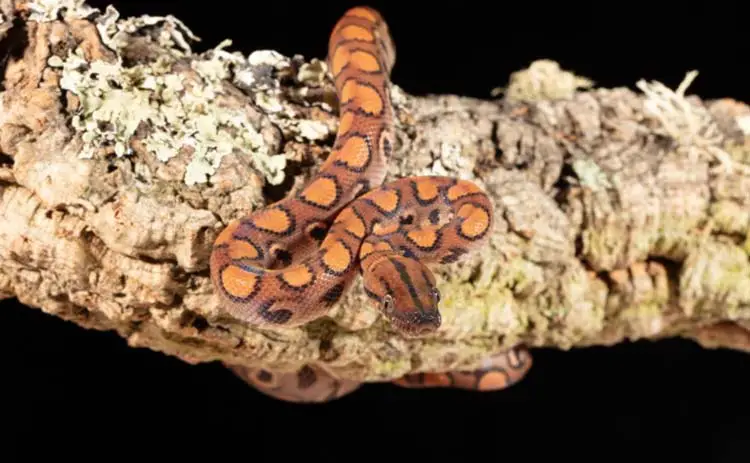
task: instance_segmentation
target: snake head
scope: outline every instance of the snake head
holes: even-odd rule
[[[434,276],[426,266],[417,260],[399,255],[388,255],[380,258],[367,267],[363,273],[365,291],[379,306],[380,311],[397,331],[404,335],[412,337],[430,333],[438,329],[441,324],[441,317],[438,306],[440,295]]]

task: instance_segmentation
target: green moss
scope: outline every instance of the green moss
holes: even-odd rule
[[[745,143],[738,143],[734,140],[730,140],[725,144],[724,149],[734,161],[744,164],[750,165],[750,144],[746,139]],[[745,117],[742,121],[750,121],[750,117]],[[745,125],[750,127],[750,122],[746,122]],[[749,127],[748,131],[750,131]]]
[[[750,260],[745,250],[728,243],[710,241],[706,241],[703,246],[696,249],[685,261],[679,283],[681,304],[687,315],[692,315],[699,310],[709,313],[720,310],[724,313],[742,308],[746,310],[750,309]]]
[[[725,233],[748,235],[750,232],[750,210],[734,201],[723,200],[712,204],[710,210],[711,216],[714,221],[714,227],[718,230]]]

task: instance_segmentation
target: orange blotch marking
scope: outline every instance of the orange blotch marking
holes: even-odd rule
[[[393,252],[393,248],[388,242],[381,241],[374,245],[369,242],[364,243],[360,248],[359,256],[360,260],[364,260],[369,256],[375,253],[380,252]],[[379,262],[383,257],[382,255],[375,260]]]
[[[358,25],[354,25],[350,24],[343,27],[339,30],[339,34],[346,40],[359,40],[369,42],[374,42],[374,37],[371,31],[364,27]]]
[[[381,236],[389,234],[394,233],[399,230],[400,226],[399,222],[391,222],[384,225],[380,223],[376,223],[373,227],[373,233],[376,235]]]
[[[347,269],[351,261],[352,257],[349,250],[339,241],[335,241],[325,252],[323,256],[323,261],[328,268],[336,272],[342,272]]]
[[[253,223],[256,227],[273,232],[279,233],[283,233],[287,231],[291,225],[290,218],[285,211],[274,208],[272,209],[262,210],[253,217]]]
[[[438,241],[438,236],[435,230],[427,229],[418,229],[410,231],[407,235],[409,239],[419,247],[424,248],[429,248],[433,246]]]
[[[350,130],[352,126],[354,121],[354,113],[346,111],[340,118],[338,131],[339,135],[346,134]]]
[[[370,155],[369,148],[364,138],[358,136],[354,136],[347,139],[338,154],[338,160],[345,162],[348,165],[353,168],[361,168],[367,165]]]
[[[427,180],[417,180],[416,183],[416,187],[417,195],[420,200],[427,201],[432,200],[437,197],[439,193],[437,184],[431,181]]]
[[[393,251],[393,248],[388,242],[382,241],[376,244],[374,248],[377,251]]]
[[[369,20],[370,21],[374,22],[378,19],[371,11],[365,8],[361,7],[355,7],[347,11],[346,16],[351,16]]]
[[[360,258],[363,259],[374,252],[375,251],[374,247],[371,243],[367,242],[362,244],[360,248]]]
[[[313,275],[307,267],[303,265],[292,268],[283,272],[281,276],[285,283],[293,287],[302,287],[311,282],[313,278]]]
[[[341,92],[341,98],[342,102],[348,102],[352,100],[353,104],[365,111],[374,114],[379,114],[383,108],[383,101],[378,93],[374,88],[361,84],[354,80],[348,80],[344,85]]]
[[[311,183],[302,191],[301,196],[305,200],[322,207],[329,207],[333,205],[338,198],[337,191],[337,184],[332,178],[318,178]]]
[[[363,238],[366,232],[366,228],[364,223],[351,209],[347,209],[342,212],[336,222],[343,222],[345,225],[347,231],[359,238]]]
[[[482,191],[478,186],[471,182],[461,182],[456,185],[452,186],[447,192],[447,196],[450,201],[454,201],[462,197],[472,194],[477,193],[481,193]]]
[[[239,259],[254,259],[258,257],[259,253],[256,247],[250,243],[246,241],[238,240],[234,240],[229,243],[228,250],[228,254],[229,258],[234,260]]]
[[[234,238],[232,236],[236,230],[239,226],[240,222],[237,220],[232,222],[220,232],[215,241],[214,245],[221,245],[227,243],[231,243]]]
[[[365,51],[359,50],[351,52],[349,60],[354,66],[363,71],[368,72],[375,72],[380,70],[380,65],[376,57],[369,53]]]
[[[228,266],[221,274],[221,282],[224,289],[234,297],[243,298],[250,296],[256,289],[258,282],[258,275],[246,271],[236,266]]]
[[[466,236],[472,238],[483,234],[489,226],[490,220],[488,213],[484,209],[467,204],[461,207],[457,214],[465,219],[461,226],[461,232]]]
[[[376,192],[369,196],[370,200],[381,210],[389,213],[394,212],[397,208],[399,204],[399,195],[395,191],[389,190],[381,190]]]
[[[502,373],[493,371],[485,374],[481,377],[478,384],[478,388],[481,390],[497,390],[502,389],[507,387],[508,383],[507,376]]]
[[[337,75],[349,64],[360,70],[367,72],[376,72],[380,70],[380,66],[377,58],[370,53],[360,50],[351,51],[347,48],[342,46],[336,49],[331,60],[332,74]]]

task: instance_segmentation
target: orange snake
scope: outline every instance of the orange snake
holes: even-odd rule
[[[328,62],[340,103],[338,133],[331,153],[312,180],[299,192],[231,223],[217,236],[210,259],[211,279],[223,309],[242,321],[260,327],[295,327],[322,317],[337,303],[360,272],[366,293],[395,330],[408,337],[434,332],[442,324],[438,307],[440,296],[433,274],[426,265],[432,263],[449,264],[486,241],[493,223],[493,206],[486,194],[472,182],[441,176],[405,177],[383,185],[394,143],[393,111],[390,90],[390,73],[395,61],[395,51],[388,27],[379,13],[368,7],[357,7],[347,10],[334,27],[329,40]],[[525,349],[516,348],[491,359],[483,374],[490,375],[495,367],[505,371],[502,381],[488,379],[485,384],[479,373],[451,373],[408,376],[394,382],[406,387],[440,385],[477,389],[499,389],[517,381],[530,368],[530,356]],[[266,370],[245,371],[233,366],[234,371],[265,392],[285,390],[284,397],[302,397],[299,375],[308,378],[327,378],[330,383],[321,397],[336,396],[335,380],[310,367],[303,367],[297,375],[287,373],[278,378]]]

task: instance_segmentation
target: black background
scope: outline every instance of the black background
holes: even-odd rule
[[[447,456],[455,450],[468,460],[481,456],[498,461],[510,461],[511,456],[534,462],[542,457],[575,458],[740,462],[748,461],[750,356],[726,350],[705,350],[688,341],[642,342],[567,351],[535,350],[535,367],[522,383],[502,393],[476,394],[450,390],[408,390],[385,384],[373,384],[326,406],[304,406],[275,401],[250,388],[217,364],[191,366],[157,352],[130,348],[114,334],[86,330],[10,301],[2,302],[0,313],[0,350],[6,359],[1,382],[6,389],[2,419],[11,428],[3,435],[29,437],[20,448],[27,454],[42,449],[83,451],[96,444],[107,446],[106,460],[129,449],[141,452],[147,440],[171,451],[238,451],[237,458],[263,461],[278,456],[359,459],[368,454],[378,458]],[[633,86],[638,79],[658,80],[674,89],[691,68],[701,72],[689,91],[705,98],[733,97],[748,102],[746,20],[736,3],[713,2],[687,6],[683,1],[657,11],[656,3],[546,3],[416,2],[369,2],[381,11],[389,22],[398,50],[393,80],[411,94],[449,93],[488,98],[491,88],[506,84],[508,75],[536,59],[549,58],[605,87]],[[204,40],[195,49],[211,48],[227,37],[244,53],[263,48],[323,59],[329,31],[342,12],[356,2],[159,2],[121,0],[114,3],[123,15],[174,14]],[[49,440],[63,436],[64,448]],[[92,6],[103,7],[109,2],[93,1]],[[340,447],[348,442],[353,452]]]

